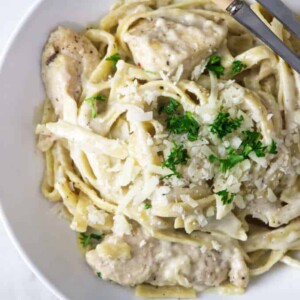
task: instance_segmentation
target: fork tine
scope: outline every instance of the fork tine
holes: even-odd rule
[[[282,1],[278,0],[256,0],[264,7],[286,26],[291,32],[295,34],[295,35],[300,41],[300,23],[296,18],[294,14]]]
[[[234,0],[231,5],[226,10],[238,21],[251,31],[264,42],[280,56],[294,69],[300,74],[300,58],[290,49],[272,32],[243,0]]]

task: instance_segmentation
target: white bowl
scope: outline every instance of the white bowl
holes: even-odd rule
[[[51,210],[52,205],[42,197],[39,190],[43,169],[43,161],[35,145],[34,128],[40,117],[40,110],[44,97],[44,92],[40,77],[40,58],[43,46],[50,32],[58,25],[66,25],[78,30],[88,24],[99,20],[105,13],[113,1],[103,0],[44,0],[35,5],[19,27],[10,43],[4,59],[0,74],[1,107],[0,112],[0,135],[1,139],[0,154],[0,196],[6,227],[20,253],[37,276],[60,298],[76,300],[96,299],[125,300],[135,299],[132,291],[96,278],[86,264],[76,244],[75,234],[69,229],[65,221],[58,218]],[[276,267],[273,271],[251,283],[248,292],[239,298],[243,300],[266,299],[281,300],[285,298],[291,300],[300,298],[300,273],[290,268],[284,267]],[[219,298],[213,294],[203,294],[200,299],[206,300]],[[300,3],[294,0],[290,0],[291,5],[300,12]],[[230,296],[226,300],[238,298]]]

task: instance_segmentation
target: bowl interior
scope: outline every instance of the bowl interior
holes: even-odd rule
[[[40,58],[43,46],[47,39],[49,32],[59,25],[64,25],[76,29],[81,29],[91,23],[98,22],[114,1],[102,0],[44,0],[37,4],[20,27],[11,44],[0,72],[1,109],[0,110],[0,135],[2,139],[0,149],[0,198],[7,227],[24,258],[39,277],[60,297],[75,300],[92,299],[134,299],[133,292],[129,290],[110,283],[105,282],[95,277],[87,265],[76,244],[75,234],[69,229],[65,221],[57,217],[51,209],[53,206],[40,195],[39,187],[43,171],[43,160],[35,145],[36,140],[34,133],[35,126],[39,120],[41,108],[44,97],[43,87],[40,77]],[[282,266],[251,284],[247,294],[241,297],[242,300],[259,299],[264,296],[280,299],[284,296],[290,299],[297,299],[298,284],[300,276],[296,271]],[[216,299],[217,295],[205,294],[200,297],[205,300]],[[296,4],[300,13],[300,5],[290,0],[294,7]],[[237,299],[229,295],[228,300]]]

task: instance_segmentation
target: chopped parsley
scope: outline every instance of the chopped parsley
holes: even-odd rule
[[[92,118],[96,118],[97,114],[97,101],[106,101],[106,97],[103,95],[96,95],[98,96],[89,97],[91,98],[87,98],[83,101],[85,101],[90,104],[91,108]]]
[[[231,75],[234,75],[232,76],[239,74],[243,69],[247,68],[247,65],[242,62],[238,60],[236,61],[234,61],[232,65],[231,71]]]
[[[221,139],[226,136],[226,135],[231,133],[235,130],[240,127],[243,120],[244,120],[243,116],[240,117],[235,119],[231,118],[229,113],[227,112],[220,112],[217,117],[214,121],[214,123],[210,125],[210,131],[214,134],[215,134]]]
[[[262,142],[260,141],[261,137],[261,135],[259,132],[255,132],[251,131],[247,130],[249,131],[244,131],[243,133],[245,137],[241,146],[243,149],[242,153],[245,158],[248,158],[248,156],[250,153],[250,152],[254,151],[258,158],[259,157],[265,157],[265,153],[267,148],[267,146],[263,146]]]
[[[219,158],[214,155],[210,155],[209,160],[212,163],[219,163],[221,172],[225,173],[239,163],[248,158],[249,158],[249,154],[253,151],[257,157],[265,157],[267,148],[267,146],[264,146],[261,141],[261,135],[259,132],[249,131],[243,131],[244,139],[240,147],[236,150],[231,147],[227,147],[227,156],[224,160]]]
[[[146,203],[145,206],[146,211],[147,210],[152,208],[152,204],[150,203]]]
[[[166,122],[167,124],[167,128],[171,133],[176,134],[187,134],[188,140],[191,141],[196,141],[198,137],[200,126],[196,120],[193,116],[192,113],[187,111],[183,114],[178,114],[178,109],[182,108],[180,102],[172,98],[171,97],[168,104],[160,106],[158,110],[159,113],[165,112],[167,114],[167,118]]]
[[[176,134],[187,134],[188,140],[191,141],[195,141],[197,140],[200,127],[198,123],[195,119],[190,112],[187,112],[183,115],[173,115],[168,117],[167,122],[167,127],[171,133]]]
[[[213,155],[210,156],[209,159],[210,162],[213,163],[219,162],[221,172],[225,173],[239,163],[246,159],[243,155],[238,154],[235,150],[230,147],[227,150],[227,158],[225,159],[221,159]]]
[[[167,159],[163,161],[162,167],[170,169],[172,173],[166,176],[161,178],[162,180],[170,177],[175,176],[178,178],[182,177],[180,173],[177,170],[177,166],[180,165],[186,165],[188,161],[190,158],[188,154],[186,148],[185,150],[184,145],[180,145],[178,146],[174,141],[173,143],[173,147]]]
[[[102,273],[100,272],[98,272],[96,273],[99,278],[102,279]]]
[[[221,61],[221,57],[218,55],[215,54],[211,56],[206,66],[206,69],[210,71],[218,78],[219,78],[224,75],[224,70],[226,69],[222,66]]]
[[[80,235],[79,237],[81,245],[85,248],[87,248],[93,241],[100,241],[103,237],[103,235],[96,234],[92,233],[93,234],[80,233]]]
[[[160,106],[158,112],[161,114],[163,112],[167,113],[168,115],[176,113],[177,109],[181,107],[181,106],[180,102],[174,99],[175,98],[170,98],[170,102],[166,105],[164,105]]]
[[[236,194],[233,194],[229,193],[227,189],[220,191],[216,193],[217,195],[221,197],[221,202],[222,200],[223,205],[227,205],[232,203],[234,201],[235,195]]]
[[[271,154],[277,154],[278,153],[277,149],[277,145],[275,141],[273,139],[272,141],[269,152]]]
[[[113,66],[116,70],[116,66],[118,62],[121,58],[120,54],[118,53],[116,53],[110,56],[111,57],[106,58],[106,61],[109,61],[113,63]]]

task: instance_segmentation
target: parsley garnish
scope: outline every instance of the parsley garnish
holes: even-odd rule
[[[267,148],[265,145],[264,147],[261,141],[260,142],[261,134],[258,132],[252,132],[248,130],[249,131],[244,131],[243,133],[245,136],[245,140],[244,138],[242,145],[241,143],[241,147],[243,147],[243,151],[242,153],[245,158],[247,158],[250,153],[250,152],[254,151],[256,153],[257,157],[265,157],[265,152]]]
[[[231,118],[229,113],[225,112],[220,112],[215,120],[213,124],[210,125],[210,131],[214,134],[215,134],[221,139],[226,136],[226,135],[231,133],[235,130],[240,127],[243,120],[244,120],[243,116],[239,117],[241,118],[235,119]]]
[[[168,115],[176,113],[177,109],[181,107],[181,106],[180,102],[174,99],[175,98],[170,98],[170,102],[166,105],[164,105],[160,106],[158,111],[160,115],[163,111],[166,112]]]
[[[238,60],[236,61],[234,61],[232,65],[231,71],[231,75],[236,75],[242,71],[243,69],[247,68],[247,65]]]
[[[221,197],[221,202],[222,200],[223,205],[231,204],[233,202],[235,195],[236,194],[230,194],[227,190],[227,189],[220,191],[216,193],[217,195]]]
[[[170,177],[175,176],[178,178],[181,178],[181,174],[176,170],[176,167],[181,164],[182,165],[186,165],[190,157],[189,156],[186,149],[184,149],[184,145],[182,145],[178,146],[174,141],[173,143],[173,147],[167,159],[163,163],[161,167],[171,169],[172,173],[166,176],[161,178],[162,180]]]
[[[198,123],[195,119],[190,112],[187,112],[183,115],[177,115],[169,116],[167,120],[167,127],[171,133],[176,134],[187,134],[188,140],[191,141],[195,141],[197,140],[200,127]]]
[[[92,240],[99,241],[104,237],[101,235],[96,234],[92,233],[93,234],[80,233],[80,237],[79,237],[81,245],[85,248],[89,246],[91,244]]]
[[[167,128],[171,133],[176,134],[187,134],[188,140],[191,141],[195,141],[197,140],[200,127],[198,123],[191,113],[192,112],[185,112],[185,114],[177,114],[178,109],[182,107],[180,103],[176,100],[170,97],[170,102],[166,105],[160,106],[158,110],[159,113],[165,112],[168,116],[166,121],[167,123]]]
[[[257,157],[264,157],[267,147],[262,144],[261,140],[260,142],[261,134],[259,132],[245,131],[243,133],[245,137],[240,147],[236,150],[231,147],[227,148],[227,159],[221,159],[213,155],[208,158],[211,163],[215,163],[219,162],[221,172],[225,173],[227,171],[231,169],[236,165],[249,157],[250,152],[254,151]]]
[[[230,147],[227,150],[227,158],[225,159],[221,159],[213,155],[212,154],[209,158],[209,161],[212,163],[219,162],[220,164],[220,168],[221,172],[226,173],[226,171],[230,170],[231,169],[236,165],[246,159],[245,158],[243,155],[239,155],[235,150]]]
[[[277,149],[277,145],[275,141],[273,139],[272,141],[269,152],[271,154],[277,154],[278,153]]]
[[[218,78],[219,78],[224,75],[224,70],[226,69],[222,66],[221,61],[221,57],[215,54],[211,56],[206,66],[206,69],[210,71]]]
[[[97,101],[105,101],[106,99],[107,98],[103,95],[96,95],[98,96],[89,97],[91,98],[87,98],[83,101],[85,101],[91,105],[92,118],[96,118],[97,114]]]
[[[113,66],[116,70],[116,66],[118,62],[121,58],[120,54],[118,53],[116,53],[110,56],[111,57],[106,58],[106,61],[111,61],[113,64]]]
[[[152,204],[150,203],[146,203],[145,206],[146,211],[147,210],[152,208]]]
[[[98,272],[96,273],[99,278],[102,279],[102,273],[100,272]]]

